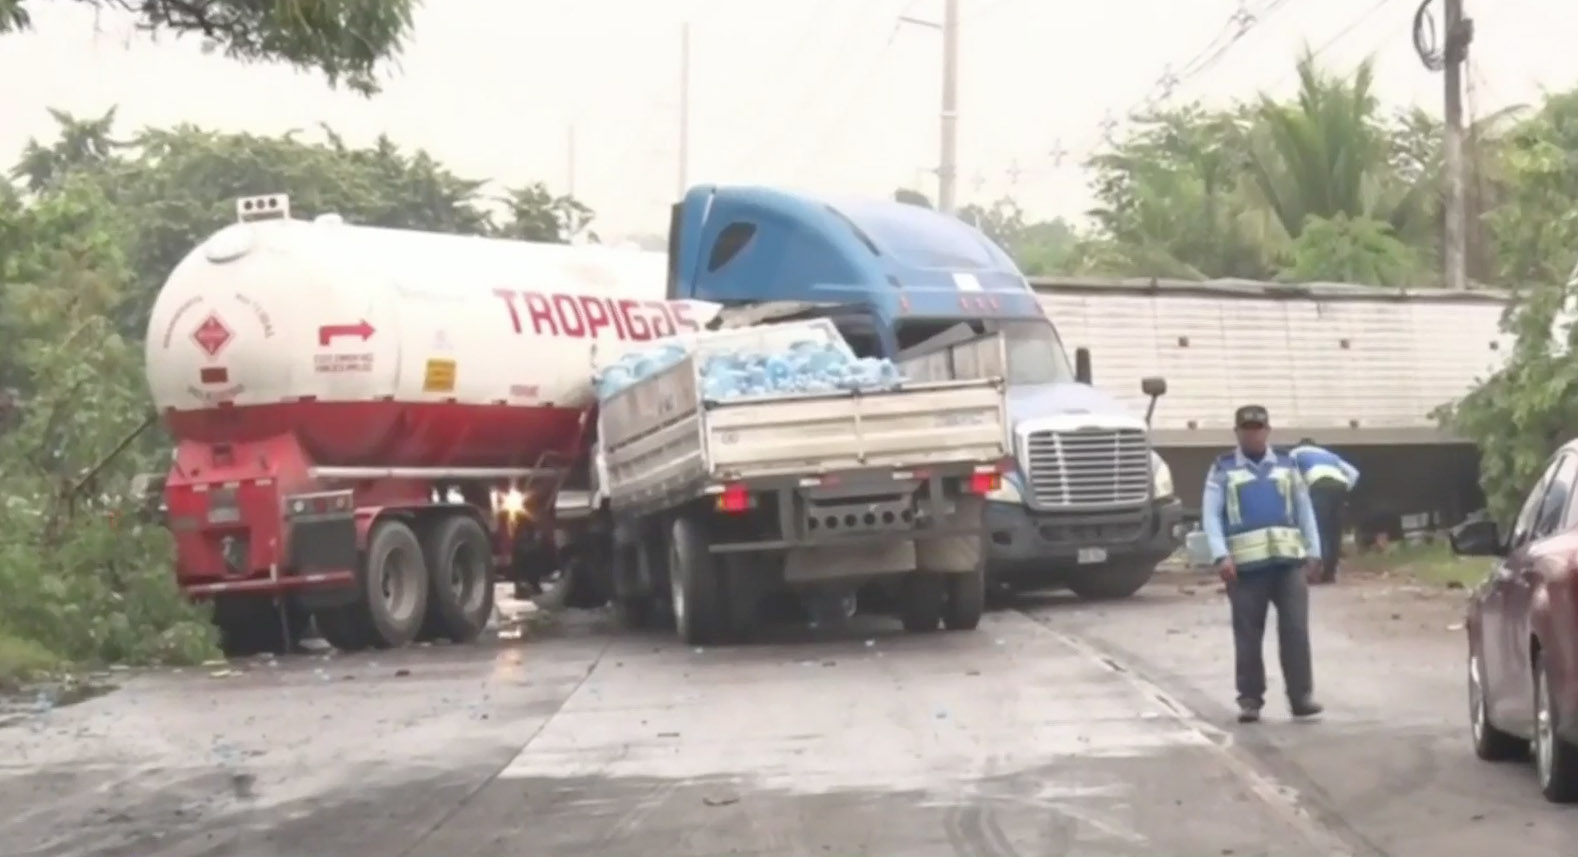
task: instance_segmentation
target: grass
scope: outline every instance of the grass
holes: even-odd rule
[[[26,680],[56,669],[60,666],[59,658],[35,643],[0,632],[0,692],[15,690]]]
[[[1488,559],[1481,557],[1457,557],[1444,540],[1417,545],[1393,544],[1382,550],[1370,551],[1352,557],[1346,561],[1359,570],[1373,573],[1412,578],[1418,582],[1452,588],[1473,588],[1488,574],[1491,564]]]

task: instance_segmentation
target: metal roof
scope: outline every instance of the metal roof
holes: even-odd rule
[[[1330,282],[1284,283],[1239,279],[1220,279],[1197,281],[1154,278],[1059,277],[1027,277],[1029,283],[1036,292],[1094,292],[1144,294],[1169,294],[1254,299],[1333,301],[1417,301],[1483,303],[1506,303],[1511,296],[1507,291],[1484,289],[1461,291],[1432,288],[1397,288]]]

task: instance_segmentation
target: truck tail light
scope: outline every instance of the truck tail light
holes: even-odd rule
[[[986,495],[1001,488],[1001,474],[995,471],[989,472],[976,472],[971,475],[969,490],[973,494]]]
[[[752,499],[746,488],[742,485],[734,484],[725,487],[723,491],[717,496],[716,507],[718,511],[728,513],[740,513],[749,510],[752,506]]]

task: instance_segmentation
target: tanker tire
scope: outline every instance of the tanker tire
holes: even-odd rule
[[[413,642],[421,629],[426,615],[429,589],[429,573],[421,545],[411,528],[401,521],[390,519],[375,524],[368,540],[364,572],[359,581],[362,588],[356,608],[365,616],[370,644],[376,648],[398,648]]]
[[[911,633],[926,633],[935,632],[942,620],[946,597],[945,581],[940,573],[916,571],[906,575],[901,586],[900,601],[900,618],[904,629]]]
[[[962,574],[954,573],[946,576],[946,599],[941,616],[943,627],[948,630],[961,631],[976,630],[985,611],[987,591],[984,563],[974,571]]]
[[[425,620],[419,638],[432,639],[442,637],[461,644],[473,642],[482,634],[493,612],[495,575],[491,545],[486,532],[470,515],[458,514],[445,517],[427,529],[424,550],[426,565],[429,570],[429,588]]]
[[[308,615],[288,599],[282,605],[267,597],[227,596],[215,602],[214,621],[219,630],[221,651],[228,657],[245,657],[264,653],[287,654],[298,644],[307,628]],[[286,625],[282,625],[281,610],[283,608]]]
[[[658,614],[654,598],[648,595],[620,596],[613,601],[613,609],[617,624],[628,630],[644,630],[654,627]]]
[[[708,543],[703,524],[688,515],[677,516],[672,525],[668,560],[672,609],[677,634],[686,645],[708,645],[721,641],[727,630],[726,602],[716,559],[708,550]]]
[[[563,561],[558,586],[562,587],[565,606],[577,609],[596,609],[608,604],[614,597],[611,564],[614,560],[607,550],[586,549]]]
[[[324,640],[341,652],[352,653],[364,650],[370,646],[372,641],[372,634],[364,608],[359,604],[349,606],[318,611],[315,616],[317,627]]]

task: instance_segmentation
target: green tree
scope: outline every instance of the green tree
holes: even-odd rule
[[[929,197],[919,191],[908,188],[899,188],[894,191],[893,197],[896,201],[928,208],[934,207]]]
[[[1073,272],[1075,257],[1080,245],[1080,238],[1067,222],[1059,218],[1048,221],[1038,221],[1027,224],[1021,229],[1011,252],[1023,273],[1029,276],[1043,276]]]
[[[70,0],[100,10],[125,12],[133,15],[138,28],[156,35],[196,36],[205,48],[242,62],[276,62],[302,69],[317,69],[332,85],[343,84],[366,95],[378,91],[377,73],[382,63],[399,55],[411,30],[415,0],[201,0]],[[0,0],[0,34],[32,29],[30,11],[40,0]]]
[[[1402,243],[1409,238],[1419,240],[1430,234],[1431,212],[1425,201],[1434,191],[1425,174],[1410,182],[1392,169],[1396,160],[1384,125],[1377,118],[1379,103],[1373,91],[1373,62],[1364,61],[1348,76],[1324,73],[1308,49],[1296,63],[1301,86],[1293,103],[1283,103],[1261,95],[1249,164],[1253,184],[1287,236],[1296,241],[1307,227],[1318,221],[1325,224],[1322,242],[1328,245],[1337,237],[1333,227],[1358,241],[1343,241],[1345,261],[1334,268],[1370,272],[1390,278],[1373,284],[1403,285],[1417,278],[1417,262]],[[1355,255],[1374,252],[1382,258],[1364,262]],[[1310,255],[1305,251],[1302,264],[1310,265]]]
[[[6,363],[28,389],[0,440],[0,592],[0,684],[21,669],[43,667],[54,661],[183,661],[205,657],[213,651],[213,633],[202,611],[181,599],[172,576],[169,533],[136,520],[136,501],[125,492],[132,474],[152,463],[135,449],[99,468],[103,456],[139,427],[147,412],[140,370],[140,344],[116,331],[108,315],[133,279],[125,248],[131,222],[92,182],[69,180],[32,205],[5,212],[6,235],[22,243],[7,245],[0,316],[5,321]]]
[[[1509,129],[1499,145],[1492,168],[1498,178],[1498,204],[1484,215],[1499,279],[1518,298],[1505,323],[1516,336],[1516,347],[1506,367],[1441,415],[1448,424],[1480,446],[1481,480],[1492,513],[1508,522],[1546,459],[1559,445],[1573,438],[1578,421],[1578,362],[1572,359],[1578,345],[1578,325],[1571,325],[1568,313],[1578,300],[1578,284],[1569,279],[1578,256],[1578,165],[1571,153],[1578,150],[1578,90],[1550,95],[1541,108]]]
[[[524,186],[508,190],[502,201],[506,207],[507,219],[498,229],[499,236],[520,240],[557,243],[566,243],[585,231],[595,216],[590,208],[569,195],[555,195],[541,181]],[[595,241],[596,237],[594,233],[589,236]]]
[[[80,119],[65,111],[51,108],[49,112],[58,125],[58,139],[47,147],[34,138],[29,140],[18,163],[11,172],[12,177],[23,181],[26,188],[33,193],[41,192],[62,176],[71,172],[103,165],[125,144],[112,138],[117,110],[112,107],[101,116],[90,119]]]
[[[1275,255],[1280,248],[1272,241],[1273,227],[1264,208],[1243,192],[1250,153],[1249,133],[1253,115],[1249,110],[1211,111],[1195,105],[1153,112],[1137,117],[1132,130],[1106,151],[1093,157],[1087,165],[1094,173],[1093,190],[1099,206],[1091,212],[1099,228],[1096,243],[1079,251],[1080,265],[1089,273],[1198,279],[1224,276],[1267,279],[1275,275]]]
[[[84,121],[62,111],[53,112],[60,129],[52,141],[31,140],[13,174],[36,193],[67,177],[93,183],[119,208],[136,211],[128,252],[136,279],[115,314],[124,333],[137,336],[153,297],[173,266],[206,235],[234,219],[235,197],[280,192],[289,194],[296,215],[338,213],[354,224],[563,242],[591,221],[592,211],[574,198],[553,196],[540,184],[511,192],[502,224],[483,209],[483,182],[459,177],[424,151],[407,152],[382,135],[368,147],[353,147],[330,128],[320,126],[318,140],[296,131],[280,136],[218,133],[189,125],[143,131],[122,142],[114,141],[113,112]]]
[[[1281,273],[1282,278],[1298,282],[1319,281],[1364,284],[1402,284],[1413,280],[1420,268],[1414,249],[1396,238],[1388,224],[1369,218],[1351,219],[1345,214],[1340,213],[1331,218],[1310,215],[1306,220],[1300,233],[1291,243],[1289,264]]]

